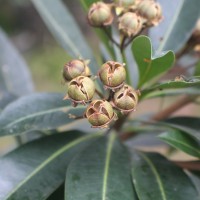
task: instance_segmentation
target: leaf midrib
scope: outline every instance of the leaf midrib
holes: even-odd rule
[[[41,164],[26,178],[22,181],[7,195],[5,199],[9,198],[12,195],[21,187],[27,182],[35,175],[46,166],[57,157],[74,146],[77,145],[82,142],[90,139],[94,137],[94,138],[102,135],[101,133],[97,133],[97,134],[86,136],[81,137],[75,140],[59,149],[55,152]]]
[[[16,120],[12,121],[12,122],[7,124],[4,128],[8,128],[18,123],[31,118],[44,115],[47,114],[59,111],[67,112],[71,109],[68,107],[68,108],[65,106],[57,108],[56,108],[43,111],[37,112],[33,114],[31,114],[27,116],[19,118]]]
[[[200,151],[199,151],[191,146],[185,143],[183,143],[175,139],[171,138],[165,138],[159,137],[162,139],[166,141],[167,143],[167,141],[170,142],[171,140],[171,142],[175,142],[176,144],[180,144],[192,150],[198,154],[200,158]],[[175,148],[176,146],[172,144],[170,143],[170,145],[173,145]]]
[[[140,153],[140,154],[150,167],[150,168],[155,176],[156,180],[158,184],[159,189],[161,193],[162,200],[167,200],[167,199],[164,189],[162,181],[155,166],[147,156],[146,156],[142,153]]]
[[[111,157],[112,150],[113,146],[116,136],[115,134],[111,134],[109,139],[106,153],[106,157],[104,170],[103,183],[102,198],[102,200],[106,200],[107,199],[106,195],[107,191],[107,184],[108,180],[109,168]]]

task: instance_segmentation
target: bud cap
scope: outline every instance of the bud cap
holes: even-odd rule
[[[103,128],[107,127],[107,126],[112,120],[116,118],[116,115],[111,105],[108,101],[104,100],[96,100],[92,101],[86,110],[85,115],[85,116],[88,120],[92,126],[92,127],[97,128]]]
[[[96,2],[98,3],[93,3],[90,8],[88,14],[88,20],[91,26],[98,27],[111,25],[110,24],[113,22],[114,16],[112,12],[112,6],[109,4],[108,4],[101,2]]]
[[[114,90],[123,86],[124,82],[126,78],[126,71],[124,67],[124,64],[122,64],[118,62],[113,61],[109,61],[105,63],[104,63],[101,68],[99,72],[99,75],[100,79],[105,87],[105,88],[109,88]]]

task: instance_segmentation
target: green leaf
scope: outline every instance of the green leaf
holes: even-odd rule
[[[133,40],[132,45],[132,51],[138,66],[140,79],[139,77],[139,87],[140,87],[145,83],[150,80],[166,71],[173,65],[175,58],[174,53],[171,51],[166,52],[159,56],[157,56],[153,58],[152,55],[152,47],[150,39],[146,36],[140,36]]]
[[[200,76],[200,60],[196,65],[194,75],[196,76]]]
[[[75,131],[64,133],[59,133],[49,136],[43,138],[26,144],[8,154],[0,160],[1,163],[0,168],[0,186],[0,199],[12,200],[33,199],[41,200],[45,199],[50,195],[63,183],[65,176],[67,166],[70,161],[75,155],[96,138],[100,136],[96,134],[86,136],[82,133]]]
[[[18,99],[10,104],[1,112],[0,119],[0,136],[11,135],[16,135],[28,132],[35,130],[51,130],[56,128],[62,125],[68,124],[75,121],[69,118],[68,114],[81,115],[84,111],[84,107],[80,107],[72,108],[70,101],[63,101],[63,95],[56,93],[46,93],[36,94],[38,93],[22,97]]]
[[[194,117],[172,117],[174,118],[170,118],[162,122],[162,124],[164,124],[177,129],[187,133],[199,141],[200,141],[200,131],[199,133],[200,127],[200,118]]]
[[[178,2],[178,7],[174,13],[174,17],[170,19],[170,23],[168,27],[166,28],[164,36],[163,36],[158,49],[158,52],[162,52],[162,51],[170,49],[176,52],[182,48],[185,44],[191,35],[196,24],[196,22],[199,17],[199,13],[200,1],[198,0],[189,1],[187,0],[182,0]],[[171,6],[168,8],[171,9]]]
[[[64,200],[64,184],[62,184],[58,189],[47,198],[47,200]]]
[[[150,153],[143,153],[141,152],[137,153],[135,152],[133,156],[133,165],[132,170],[133,182],[140,200],[189,200],[187,199],[197,200],[197,192],[194,187],[192,183],[183,170],[179,168],[175,165],[158,154]]]
[[[194,184],[198,192],[198,197],[200,200],[200,171],[189,171],[189,176]]]
[[[65,200],[73,200],[77,199],[86,200],[92,199],[93,200],[107,200],[105,199],[114,200],[133,200],[137,198],[135,198],[129,170],[130,165],[129,161],[129,157],[127,151],[123,145],[121,145],[114,134],[110,134],[108,138],[103,138],[97,141],[90,145],[79,154],[70,164],[68,168],[66,177],[65,194]]]
[[[168,130],[170,131],[160,134],[158,137],[162,140],[166,142],[172,146],[189,154],[196,157],[200,158],[200,144],[192,137],[185,133],[181,131],[175,130]]]
[[[19,53],[11,43],[1,28],[0,29],[0,80],[0,95],[2,95],[3,91],[9,91],[9,92],[14,94],[15,95],[24,95],[32,92],[34,87],[33,84],[27,65],[24,60]]]
[[[90,68],[93,74],[96,74],[98,69],[97,66],[93,53],[89,47],[78,26],[76,22],[70,13],[70,12],[66,7],[61,0],[32,0],[33,3],[36,8],[47,26],[55,38],[60,44],[73,58],[77,58],[80,56],[84,59],[90,59],[91,61],[91,66]]]
[[[176,89],[180,89],[192,87],[194,88],[195,87],[200,87],[200,80],[199,78],[195,78],[194,76],[194,78],[186,79],[182,77],[177,77],[177,79],[175,80],[170,81],[157,84],[156,85],[149,88],[147,88],[142,91],[141,90],[142,96],[143,98],[150,93],[154,91],[157,91],[158,89],[158,92],[162,90],[174,89],[176,93]]]
[[[148,92],[150,91],[144,90],[142,91],[142,95],[141,98],[143,98],[147,99],[159,97],[174,96],[186,94],[189,95],[198,95],[200,94],[200,90],[199,87],[190,87],[186,88],[172,89],[168,89],[156,91]],[[144,91],[144,94],[143,92]]]
[[[13,101],[17,99],[17,96],[12,94],[8,92],[2,92],[2,95],[0,95],[0,113],[6,106],[7,105]]]

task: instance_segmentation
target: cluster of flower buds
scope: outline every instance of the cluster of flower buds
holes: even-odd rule
[[[94,127],[103,128],[108,126],[113,120],[117,120],[117,110],[123,114],[127,114],[135,110],[138,103],[138,97],[139,93],[138,90],[134,90],[130,85],[125,84],[126,76],[125,64],[113,61],[108,61],[102,65],[98,73],[98,76],[106,91],[108,91],[108,97],[99,97],[98,93],[95,87],[94,79],[92,79],[89,72],[88,61],[80,60],[73,60],[67,63],[66,63],[63,69],[63,77],[67,84],[67,95],[63,99],[68,99],[72,101],[72,105],[76,106],[79,104],[87,105],[84,117],[88,119],[89,123]]]
[[[88,12],[88,20],[90,25],[96,27],[103,27],[111,25],[113,22],[115,17],[117,18],[116,20],[118,23],[118,28],[121,33],[127,37],[131,37],[136,35],[142,30],[147,27],[155,26],[158,25],[162,18],[162,13],[161,6],[154,0],[116,0],[112,3],[97,2],[92,4]]]

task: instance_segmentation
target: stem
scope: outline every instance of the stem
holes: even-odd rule
[[[120,51],[123,56],[124,45],[127,38],[126,36],[123,36],[122,39],[120,46]]]
[[[114,39],[105,27],[102,27],[102,28],[104,31],[106,35],[107,35],[111,42],[113,42],[116,46],[120,48],[120,46]]]
[[[159,121],[160,121],[167,118],[168,117],[175,112],[181,108],[194,101],[198,96],[196,95],[191,97],[190,96],[186,96],[183,98],[182,98],[178,101],[171,105],[167,108],[157,114],[153,116],[152,120]]]
[[[200,171],[200,162],[199,161],[195,161],[185,162],[175,161],[174,163],[180,167],[188,170],[195,170]]]
[[[112,90],[110,90],[108,99],[107,100],[107,101],[111,101],[113,99],[114,93]]]

